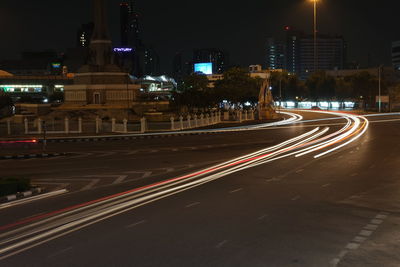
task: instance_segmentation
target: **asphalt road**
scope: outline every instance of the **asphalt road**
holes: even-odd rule
[[[54,189],[67,187],[71,193],[22,205],[0,210],[0,265],[5,266],[399,266],[400,178],[400,125],[399,116],[369,117],[371,123],[364,136],[350,144],[319,158],[314,158],[312,153],[299,157],[290,156],[275,159],[253,167],[222,174],[217,167],[210,170],[206,168],[234,158],[276,145],[311,131],[318,125],[329,127],[325,136],[345,126],[345,119],[312,122],[267,129],[194,136],[181,136],[162,139],[151,139],[89,143],[51,144],[50,149],[71,154],[57,158],[0,161],[0,172],[5,176],[22,176],[32,178],[35,183]],[[175,180],[162,184],[121,195],[119,200],[107,199],[108,196],[191,173],[206,176],[204,184],[188,185]],[[306,120],[333,116],[303,113]],[[87,202],[99,199],[98,206]],[[19,238],[27,243],[19,243],[12,237]],[[239,164],[247,164],[245,159],[241,159]],[[230,163],[227,169],[236,168]]]

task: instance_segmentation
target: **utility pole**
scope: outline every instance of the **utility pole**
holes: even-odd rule
[[[383,65],[380,65],[378,68],[378,111],[380,114],[381,110],[381,82],[382,78],[381,80],[382,69]]]
[[[314,72],[317,72],[318,68],[318,60],[317,43],[317,4],[318,0],[313,0],[314,8]]]

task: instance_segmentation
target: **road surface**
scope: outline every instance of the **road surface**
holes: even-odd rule
[[[45,159],[9,160],[0,162],[0,172],[5,176],[31,177],[36,184],[54,189],[67,188],[69,193],[54,197],[0,209],[0,262],[2,266],[400,266],[399,244],[400,178],[400,119],[399,115],[367,117],[368,121],[358,117],[347,119],[338,114],[299,112],[306,122],[275,127],[192,136],[180,136],[167,138],[87,143],[51,144],[50,150],[68,152],[68,156]]]

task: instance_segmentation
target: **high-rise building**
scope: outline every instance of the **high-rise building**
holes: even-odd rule
[[[77,34],[77,47],[89,47],[91,40],[94,28],[94,23],[89,23],[85,24],[82,24],[80,28],[78,29]]]
[[[146,47],[144,51],[144,74],[146,75],[155,76],[160,75],[160,62],[159,57],[155,50],[151,47]]]
[[[393,67],[397,70],[400,70],[400,41],[394,41],[396,42],[392,42],[392,63]]]
[[[141,44],[140,36],[139,21],[139,15],[136,11],[132,0],[128,2],[124,2],[120,3],[120,18],[121,40],[121,46],[133,47],[137,49]]]
[[[346,51],[346,45],[343,37],[339,36],[335,36],[323,35],[319,34],[317,40],[317,53],[316,70],[328,70],[343,69],[345,65]],[[314,72],[314,40],[313,36],[309,35],[310,36],[303,36],[300,40],[300,71],[299,75],[302,79],[306,79],[310,73]]]
[[[276,69],[283,68],[289,72],[297,75],[302,79],[306,79],[309,75],[317,70],[326,70],[343,69],[346,64],[346,44],[342,36],[334,36],[318,34],[317,41],[317,55],[316,68],[315,70],[314,47],[314,36],[311,34],[306,34],[291,27],[285,27],[286,37],[284,43],[271,38],[267,42],[267,67],[271,69]]]
[[[276,69],[283,69],[285,65],[285,46],[283,42],[275,40],[274,38],[268,38],[266,48],[266,52],[267,56],[266,57],[266,65],[267,69],[275,70]]]
[[[285,69],[290,73],[296,74],[299,72],[300,66],[300,50],[299,43],[300,37],[304,34],[301,32],[296,30],[289,26],[287,26],[283,29],[285,29],[286,37],[285,41],[284,64],[284,69]]]
[[[184,72],[183,67],[182,54],[181,52],[177,52],[174,57],[173,60],[172,71],[173,69],[173,78],[179,83],[182,81]]]
[[[226,53],[220,50],[216,49],[196,49],[198,50],[194,50],[193,57],[193,63],[212,63],[212,67],[214,75],[215,74],[219,74],[223,73],[226,69],[228,59]]]

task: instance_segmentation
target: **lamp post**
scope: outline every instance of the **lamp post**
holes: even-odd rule
[[[381,102],[382,104],[381,99],[381,81],[382,69],[383,65],[380,65],[378,68],[378,109],[380,114],[381,110],[381,105],[382,107]]]
[[[317,2],[320,0],[311,0],[309,1],[313,2],[314,10],[314,28],[313,32],[314,36],[314,72],[316,72],[318,68],[318,62],[317,45]]]

